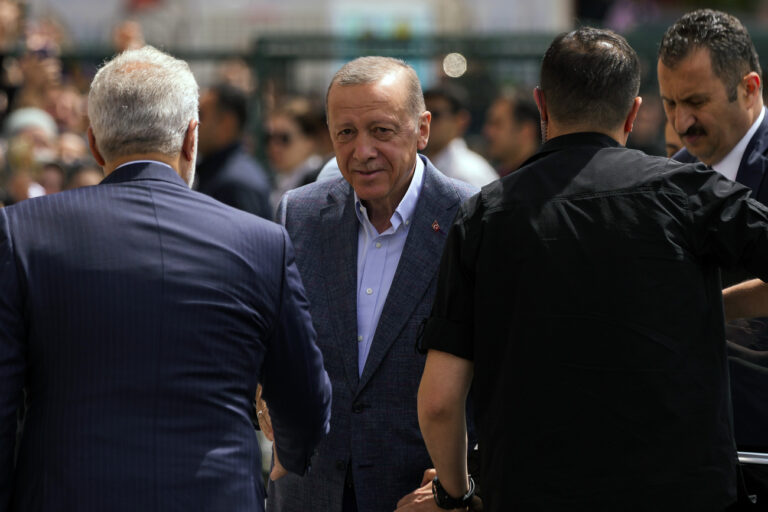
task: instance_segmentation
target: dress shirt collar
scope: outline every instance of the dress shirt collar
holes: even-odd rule
[[[403,222],[409,225],[417,204],[422,187],[424,168],[424,164],[421,158],[417,155],[415,167],[411,181],[407,190],[390,219],[391,227],[388,231],[396,232]],[[367,210],[360,200],[355,191],[354,194],[355,204],[356,206],[355,211],[360,223],[368,229],[374,229],[374,235],[375,230],[368,217]]]
[[[176,172],[171,166],[166,163],[154,160],[135,160],[133,161],[126,162],[116,167],[113,171],[117,170],[128,165],[139,164],[149,163],[164,166]]]
[[[169,182],[181,185],[188,188],[187,184],[171,166],[162,162],[150,160],[137,160],[122,164],[116,168],[102,180],[102,184],[119,183],[138,180],[157,180]]]
[[[764,119],[765,113],[765,107],[763,107],[757,119],[746,133],[731,151],[719,162],[710,166],[715,170],[726,177],[735,181],[741,162],[745,150],[749,142]]]

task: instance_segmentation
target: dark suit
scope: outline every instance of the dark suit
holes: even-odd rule
[[[728,342],[734,421],[734,431],[737,447],[742,451],[754,451],[768,453],[768,408],[765,401],[768,396],[768,367],[765,363],[768,349],[768,318],[749,320],[742,320],[728,324],[726,331]],[[735,181],[747,186],[752,190],[751,197],[768,206],[768,125],[768,115],[766,115],[747,145],[739,166]],[[762,510],[768,510],[768,466],[747,465],[743,471],[747,482],[747,492],[758,495],[758,504]],[[723,286],[729,286],[753,277],[740,269],[723,268],[722,273]],[[684,148],[672,157],[681,162],[698,162],[697,158]]]
[[[198,177],[197,190],[231,206],[271,220],[273,216],[273,210],[270,203],[271,186],[267,175],[263,168],[249,155],[243,149],[240,143],[229,146],[218,152],[204,157],[201,161],[197,171]]]
[[[268,510],[284,512],[340,512],[349,463],[358,510],[362,512],[393,511],[398,500],[418,486],[424,470],[432,466],[418,426],[416,404],[416,395],[425,360],[414,348],[419,326],[430,310],[435,290],[436,275],[447,231],[461,202],[477,191],[471,186],[444,176],[423,157],[425,164],[423,185],[403,251],[377,327],[363,371],[359,377],[357,343],[357,263],[358,227],[353,190],[343,178],[322,181],[288,192],[281,201],[276,217],[284,222],[296,249],[296,260],[309,297],[312,316],[333,388],[332,424],[330,433],[321,443],[310,474],[303,478],[289,476],[269,485]]]
[[[0,437],[0,509],[28,512],[259,511],[263,503],[259,450],[252,422],[252,402],[258,381],[262,382],[277,432],[282,462],[290,469],[301,473],[327,425],[330,393],[288,236],[281,227],[224,205],[190,189],[171,168],[155,163],[133,163],[115,170],[100,185],[31,200],[0,211]],[[12,466],[16,421],[22,386],[28,391],[28,408],[16,469]]]

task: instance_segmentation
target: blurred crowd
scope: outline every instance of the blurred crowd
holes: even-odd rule
[[[16,0],[0,0],[0,201],[4,206],[32,197],[99,183],[104,175],[88,151],[86,101],[88,85],[100,62],[61,57],[74,48],[65,27],[53,19],[26,19],[24,5]],[[270,218],[283,192],[316,180],[324,165],[334,168],[332,147],[326,125],[322,91],[314,97],[282,94],[267,87],[257,88],[251,68],[240,59],[234,58],[216,63],[214,75],[199,81],[205,86],[201,92],[201,121],[196,188],[230,205]],[[425,91],[426,105],[432,114],[431,135],[425,154],[447,175],[481,186],[516,169],[540,146],[539,115],[527,85],[511,91],[498,87],[495,94],[483,94],[484,98],[471,97],[465,83],[443,75]],[[658,95],[648,93],[628,145],[653,154],[664,154],[664,115]],[[113,52],[145,45],[141,26],[137,21],[127,20],[117,24],[112,33]],[[256,104],[261,107],[260,119],[249,118]]]
[[[64,26],[52,19],[26,19],[23,5],[16,0],[0,0],[0,201],[4,206],[32,197],[99,183],[103,176],[88,150],[86,101],[88,84],[100,63],[62,58],[73,46]],[[333,167],[333,152],[325,121],[323,97],[290,96],[256,88],[252,71],[244,61],[235,58],[220,62],[201,93],[201,118],[197,188],[228,204],[269,218],[283,192],[314,181],[326,163]],[[446,174],[480,186],[516,169],[540,146],[538,114],[528,86],[516,90],[502,90],[480,102],[450,78],[444,77],[424,92],[428,108],[432,113],[431,137],[425,153]],[[652,97],[645,105],[629,144],[655,154],[663,153],[663,113],[658,97]],[[146,44],[139,23],[128,20],[118,24],[111,35],[114,53]],[[261,120],[248,119],[255,105],[262,105]]]

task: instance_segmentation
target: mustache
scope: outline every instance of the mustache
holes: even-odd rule
[[[678,135],[682,138],[682,137],[691,136],[706,135],[706,130],[700,125],[695,125],[690,126],[684,133]]]

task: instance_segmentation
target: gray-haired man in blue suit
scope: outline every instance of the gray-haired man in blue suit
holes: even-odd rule
[[[425,359],[414,350],[419,324],[429,313],[435,290],[436,274],[447,231],[461,202],[476,192],[472,186],[445,177],[416,151],[425,148],[429,135],[431,115],[425,108],[421,87],[413,68],[398,60],[380,57],[363,57],[346,64],[334,76],[327,94],[328,125],[342,177],[312,184],[286,193],[278,209],[277,218],[285,225],[296,249],[296,260],[310,300],[310,309],[333,388],[331,430],[320,445],[309,476],[288,475],[269,485],[268,510],[278,511],[394,511],[399,499],[420,485],[424,471],[432,466],[417,425],[416,394]]]
[[[277,225],[190,190],[193,179],[198,120],[198,86],[187,64],[150,47],[120,53],[96,74],[88,98],[89,140],[94,158],[107,175],[102,184],[24,201],[0,212],[0,512],[151,512],[196,511],[257,512],[263,510],[264,495],[258,446],[251,417],[257,382],[272,405],[279,457],[286,469],[301,474],[307,470],[313,450],[327,429],[332,388],[325,372],[287,232]],[[27,400],[25,423],[15,462],[17,417],[25,387]]]

